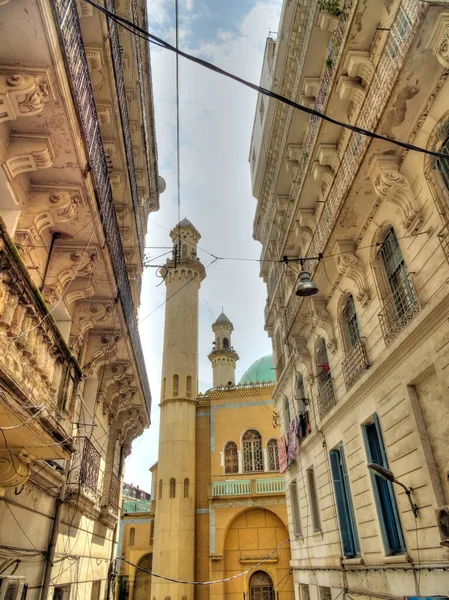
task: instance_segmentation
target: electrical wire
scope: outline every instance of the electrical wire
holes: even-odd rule
[[[19,528],[32,547],[32,549],[36,551],[37,552],[39,552],[31,540],[28,536],[26,532],[22,527],[20,523],[17,519],[9,505],[8,500],[4,499],[5,504],[11,515]]]
[[[32,416],[26,421],[25,421],[13,426],[4,427],[0,427],[0,430],[3,431],[14,430],[27,425],[29,423],[35,419],[46,409],[43,405],[42,407],[40,407],[39,411]],[[3,394],[0,394],[0,395],[3,399]]]
[[[293,108],[319,118],[330,123],[371,138],[387,142],[408,150],[414,151],[438,158],[449,159],[449,154],[439,152],[420,147],[394,139],[388,136],[380,134],[346,123],[342,122],[316,110],[297,103],[292,100],[261,86],[254,84],[207,61],[182,51],[160,38],[152,34],[131,21],[110,11],[92,0],[83,0],[98,10],[102,12],[109,18],[122,25],[124,24],[132,28],[135,35],[140,34],[146,38],[148,42],[154,43],[155,42],[160,46],[188,60],[216,73],[233,80],[263,95],[279,101]]]
[[[224,583],[242,577],[266,562],[277,550],[291,540],[288,538],[282,542],[267,556],[262,560],[253,566],[242,572],[224,579],[200,582],[202,581],[193,581],[179,580],[154,573],[143,568],[121,556],[120,559],[141,571],[151,575],[153,577],[174,583],[189,585],[211,585],[219,583]]]

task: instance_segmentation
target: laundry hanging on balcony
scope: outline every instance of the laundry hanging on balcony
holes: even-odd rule
[[[278,448],[279,470],[281,474],[285,472],[288,468],[287,449],[287,445],[285,436],[284,435],[277,440]]]
[[[296,420],[297,419],[293,418],[289,425],[287,451],[287,457],[290,465],[292,461],[296,460],[297,441],[296,424]]]

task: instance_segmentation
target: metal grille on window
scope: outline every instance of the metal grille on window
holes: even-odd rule
[[[133,527],[130,528],[129,537],[129,546],[134,546],[135,542],[135,528]]]
[[[171,498],[175,498],[176,490],[176,481],[174,478],[170,478],[169,489],[169,497]]]
[[[173,395],[174,397],[178,396],[179,390],[179,377],[176,373],[173,377]]]
[[[185,478],[184,481],[184,498],[188,498],[189,496],[189,486],[190,482],[189,478]]]
[[[159,485],[158,498],[159,500],[162,499],[163,482],[161,478],[159,481]]]
[[[255,430],[248,430],[244,435],[242,439],[243,453],[243,470],[246,472],[259,471],[263,471],[263,461],[262,442],[262,438],[259,432]]]
[[[251,577],[249,586],[250,588],[250,600],[274,600],[274,591],[273,584],[271,578],[268,574],[263,571],[256,571]]]
[[[224,455],[225,473],[238,473],[238,456],[237,445],[233,442],[228,442],[225,446]]]
[[[279,471],[279,466],[278,447],[277,440],[272,439],[267,443],[268,465],[268,469],[271,471]]]
[[[336,404],[334,393],[332,380],[326,345],[324,338],[319,338],[317,351],[316,355],[317,367],[318,372],[317,377],[319,397],[319,410],[321,420]]]
[[[192,378],[189,374],[186,379],[186,397],[190,398],[192,394]]]
[[[386,277],[385,286],[382,310],[380,314],[380,321],[383,334],[387,344],[391,342],[413,319],[419,311],[419,304],[413,284],[408,274],[399,244],[394,230],[391,226],[385,234],[378,257],[383,267],[383,271],[380,275]]]
[[[341,320],[344,347],[346,354],[342,362],[342,367],[346,388],[348,391],[369,366],[366,353],[364,342],[361,337],[359,325],[353,297],[349,293],[342,311]]]

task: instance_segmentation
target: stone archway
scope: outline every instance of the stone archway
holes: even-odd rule
[[[151,588],[151,575],[136,568],[134,587],[133,600],[147,600],[150,598]],[[147,554],[140,559],[137,566],[150,572],[152,571],[152,554]]]

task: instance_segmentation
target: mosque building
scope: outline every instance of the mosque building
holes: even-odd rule
[[[236,385],[235,372],[238,355],[232,344],[233,324],[223,312],[212,325],[214,340],[209,357],[213,372],[213,388],[201,394],[197,390],[198,364],[198,307],[200,286],[206,272],[196,253],[200,234],[186,218],[170,232],[175,247],[173,257],[168,261],[165,279],[167,291],[160,410],[159,460],[151,469],[152,479],[151,506],[145,505],[140,511],[136,501],[132,511],[123,513],[119,538],[119,564],[117,594],[118,600],[194,600],[244,599],[254,600],[290,600],[294,598],[284,481],[279,472],[278,440],[279,428],[273,402],[275,371],[271,355],[257,359]],[[187,582],[221,581],[212,585],[181,584],[159,579],[156,574]],[[228,578],[247,571],[242,577]]]

